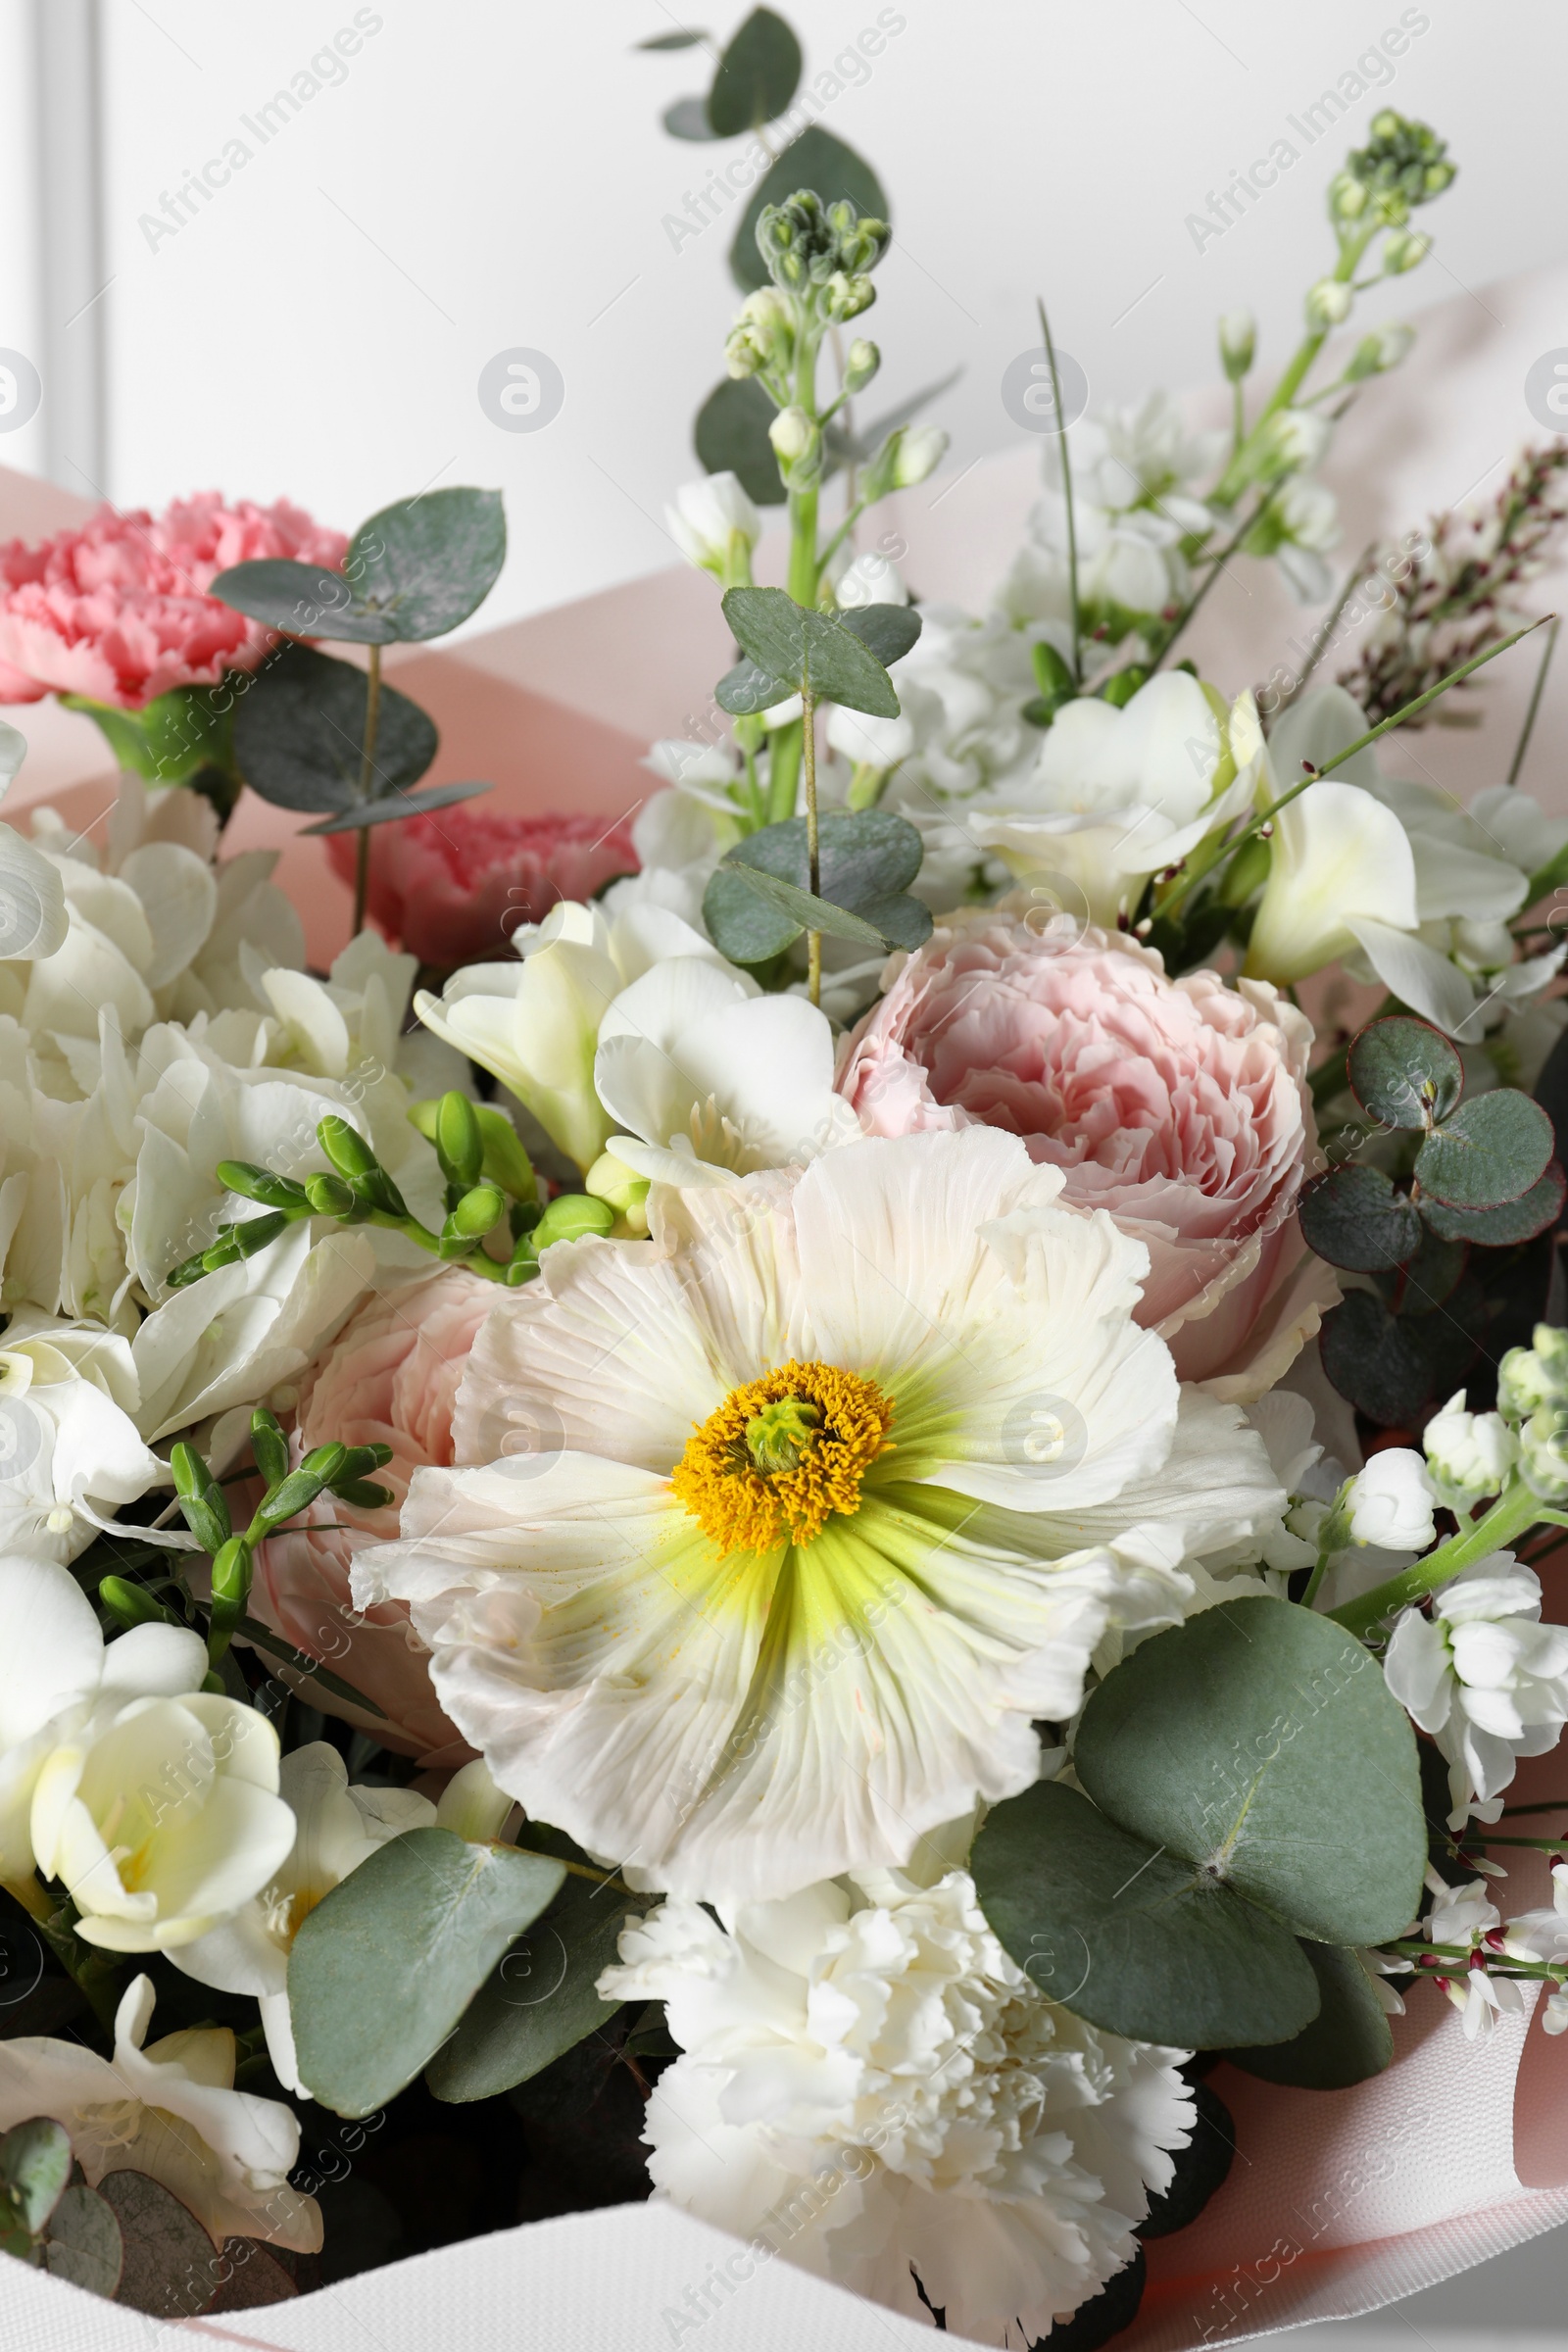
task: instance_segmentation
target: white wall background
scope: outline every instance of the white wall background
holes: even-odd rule
[[[120,504],[154,504],[197,486],[267,498],[283,492],[347,527],[379,504],[438,481],[500,483],[507,495],[513,552],[484,625],[659,567],[672,558],[660,516],[669,489],[694,473],[689,419],[715,377],[735,295],[725,265],[728,220],[675,244],[665,223],[731,147],[677,144],[659,125],[662,106],[708,79],[700,52],[639,56],[632,43],[679,22],[662,0],[375,0],[359,53],[264,144],[245,123],[356,21],[356,1],[100,0],[105,130],[103,227],[109,424],[104,486]],[[822,118],[880,170],[897,227],[871,326],[886,355],[875,405],[961,365],[965,374],[933,414],[954,433],[954,468],[1018,438],[998,398],[1005,362],[1034,341],[1033,295],[1048,294],[1058,340],[1086,367],[1097,401],[1207,376],[1215,314],[1250,301],[1275,360],[1295,341],[1302,288],[1331,256],[1322,188],[1385,93],[1375,91],[1310,149],[1289,124],[1400,19],[1415,30],[1385,94],[1446,133],[1462,172],[1434,214],[1439,251],[1420,272],[1366,299],[1369,321],[1560,256],[1568,246],[1559,123],[1568,32],[1562,0],[1513,0],[1505,12],[1462,0],[1327,0],[1287,12],[1250,0],[900,0],[904,28]],[[17,231],[0,260],[0,346],[43,341],[27,199],[37,160],[16,134],[0,145],[0,201]],[[544,349],[565,378],[562,414],[539,433],[503,433],[481,413],[475,384],[486,360],[514,345]],[[1185,218],[1282,136],[1302,154],[1248,216],[1198,251]],[[816,74],[878,19],[879,0],[786,0]],[[251,156],[177,230],[160,234],[162,202],[238,137]],[[0,444],[0,456],[89,491],[80,451],[50,445],[35,425]],[[0,0],[0,71],[25,75],[30,13],[22,0]],[[721,0],[720,39],[744,12],[744,0]]]

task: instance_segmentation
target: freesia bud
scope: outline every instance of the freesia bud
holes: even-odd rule
[[[587,1194],[604,1201],[636,1231],[647,1232],[646,1204],[651,1183],[612,1152],[606,1152],[591,1167],[584,1181]]]
[[[1255,319],[1249,310],[1235,310],[1222,316],[1218,323],[1218,341],[1223,369],[1228,380],[1236,384],[1245,378],[1252,367],[1255,349]]]

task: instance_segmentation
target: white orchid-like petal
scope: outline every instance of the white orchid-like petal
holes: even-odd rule
[[[1253,925],[1246,968],[1249,975],[1283,983],[1301,978],[1347,952],[1355,943],[1354,923],[1364,916],[1386,929],[1414,930],[1417,920],[1414,860],[1407,836],[1397,817],[1370,793],[1355,785],[1332,779],[1310,785],[1275,816],[1270,871]]]
[[[1411,931],[1399,930],[1367,914],[1355,914],[1344,926],[1376,975],[1392,993],[1450,1037],[1474,1043],[1478,1006],[1475,986],[1450,959]]]

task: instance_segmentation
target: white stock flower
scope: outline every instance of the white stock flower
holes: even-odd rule
[[[563,901],[539,926],[523,926],[514,936],[519,961],[466,966],[454,975],[439,1000],[421,991],[415,1007],[425,1024],[507,1085],[567,1156],[585,1171],[607,1147],[613,1123],[594,1088],[594,1063],[601,1022],[620,991],[665,957],[700,957],[726,973],[734,970],[705,937],[676,915],[648,903],[630,904],[609,920],[599,908]]]
[[[186,2204],[220,2247],[230,2234],[254,2237],[309,2253],[320,2248],[321,2215],[314,2199],[290,2187],[286,2179],[299,2157],[300,2123],[287,2104],[234,2089],[235,2036],[226,2027],[179,2031],[144,2048],[155,2000],[153,1984],[144,1974],[128,1985],[117,2009],[114,2055],[107,2059],[73,2041],[28,2035],[0,2041],[0,2132],[41,2114],[63,2125],[89,2186],[116,2171],[137,2171],[160,2182]]]
[[[1179,1388],[1166,1347],[1132,1321],[1148,1254],[1101,1212],[1086,1218],[1057,1204],[1060,1171],[1032,1165],[1017,1138],[982,1128],[843,1145],[804,1170],[751,1176],[727,1191],[653,1189],[648,1243],[559,1243],[545,1252],[538,1282],[503,1297],[477,1344],[458,1398],[456,1451],[460,1469],[416,1473],[396,1544],[361,1548],[353,1569],[356,1601],[408,1600],[443,1704],[507,1791],[597,1852],[634,1857],[653,1883],[713,1898],[781,1894],[848,1867],[903,1860],[933,1826],[1030,1785],[1040,1753],[1031,1719],[1070,1717],[1106,1630],[1179,1621],[1196,1588],[1182,1561],[1243,1541],[1283,1507],[1263,1447],[1237,1410]],[[511,1431],[551,1431],[550,1451],[510,1458]]]
[[[1282,485],[1268,512],[1273,527],[1266,532],[1267,537],[1279,536],[1272,555],[1298,603],[1322,603],[1330,594],[1334,578],[1325,557],[1340,541],[1337,499],[1323,483],[1297,475]]]
[[[967,828],[979,847],[999,850],[1020,880],[1042,871],[1065,878],[1083,894],[1090,921],[1110,927],[1137,903],[1148,876],[1186,858],[1208,833],[1250,809],[1263,749],[1250,696],[1242,697],[1228,719],[1195,678],[1180,671],[1155,674],[1119,709],[1098,697],[1083,697],[1062,705],[1046,736],[1034,776],[1005,814],[973,814]],[[1240,763],[1232,757],[1229,740],[1233,728],[1249,756]]]
[[[280,1793],[296,1824],[292,1847],[266,1885],[217,1927],[171,1949],[170,1958],[184,1974],[216,1989],[257,1997],[273,2070],[285,2090],[305,2094],[298,2075],[287,1990],[287,1961],[296,1934],[310,1912],[380,1845],[406,1830],[434,1825],[437,1808],[411,1788],[350,1787],[342,1756],[327,1742],[314,1742],[292,1751],[280,1761]]]
[[[1349,1484],[1343,1506],[1348,1513],[1351,1540],[1357,1544],[1392,1550],[1423,1551],[1432,1544],[1436,1531],[1434,1517],[1435,1491],[1422,1454],[1408,1448],[1391,1447],[1378,1450]]]
[[[1169,2151],[1188,2143],[1195,2119],[1190,2090],[1175,2068],[1184,2053],[1104,2034],[1041,1994],[990,1932],[967,1873],[955,1869],[927,1887],[896,1872],[814,1886],[782,1902],[745,1904],[718,1923],[698,1901],[676,1897],[621,1932],[621,1961],[600,1979],[606,1997],[662,2000],[682,2056],[662,2076],[645,2133],[658,2191],[707,2221],[913,2319],[929,2317],[920,2289],[957,2336],[998,2345],[1051,2334],[1053,2320],[1091,2297],[1134,2253],[1131,2229],[1174,2175]]]
[[[98,1691],[86,1718],[67,1727],[37,1772],[31,1797],[30,1832],[39,1871],[64,1882],[78,1910],[77,1935],[115,1951],[152,1951],[194,1940],[239,1908],[273,1876],[294,1842],[294,1815],[278,1795],[279,1750],[276,1731],[254,1707],[200,1690],[207,1670],[206,1647],[197,1633],[165,1625],[143,1625],[108,1645]]]
[[[665,506],[666,527],[685,560],[729,584],[737,577],[736,558],[746,559],[761,534],[761,520],[754,504],[734,473],[726,470],[683,486],[676,494],[674,506]]]
[[[851,560],[828,565],[837,604],[842,611],[875,604],[907,605],[911,599],[899,564],[875,548],[854,556],[846,543],[842,556]]]
[[[1538,1576],[1501,1551],[1463,1570],[1432,1597],[1430,1619],[1418,1609],[1407,1610],[1396,1621],[1384,1657],[1389,1686],[1419,1727],[1433,1736],[1449,1764],[1450,1827],[1461,1827],[1471,1812],[1496,1799],[1513,1779],[1518,1757],[1543,1754],[1554,1747],[1568,1716],[1568,1629],[1540,1622],[1542,1594]]]
[[[1501,1492],[1518,1458],[1519,1438],[1496,1411],[1474,1413],[1466,1409],[1466,1392],[1461,1388],[1427,1424],[1421,1440],[1439,1501],[1459,1514],[1467,1514],[1477,1501]]]

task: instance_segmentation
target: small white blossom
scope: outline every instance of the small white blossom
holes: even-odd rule
[[[1348,1512],[1350,1537],[1355,1544],[1393,1550],[1424,1550],[1434,1540],[1434,1488],[1421,1455],[1408,1448],[1390,1447],[1377,1452],[1350,1483],[1342,1506]]]
[[[747,560],[761,534],[761,520],[753,502],[734,472],[725,471],[686,485],[677,492],[674,505],[665,509],[666,525],[681,554],[694,565],[707,570],[729,585],[746,573]]]
[[[1500,1493],[1519,1455],[1518,1438],[1496,1411],[1475,1414],[1466,1409],[1466,1392],[1461,1388],[1427,1425],[1422,1443],[1439,1500],[1457,1513],[1467,1513],[1480,1499]]]
[[[1510,1956],[1523,1960],[1568,1966],[1568,1861],[1560,1858],[1551,1865],[1553,1903],[1507,1921],[1503,1946]],[[1568,1987],[1558,1983],[1547,1996],[1543,2018],[1544,2031],[1552,2036],[1568,2031]]]
[[[1555,1745],[1568,1716],[1568,1628],[1540,1623],[1542,1596],[1538,1576],[1502,1551],[1466,1568],[1433,1596],[1431,1617],[1408,1609],[1396,1621],[1384,1658],[1389,1686],[1419,1727],[1433,1735],[1449,1764],[1450,1827],[1462,1827],[1475,1799],[1492,1800],[1512,1782],[1518,1757],[1544,1754]]]
[[[1425,1923],[1426,1937],[1434,1946],[1461,1949],[1468,1957],[1433,1979],[1441,1990],[1461,2013],[1466,2039],[1485,2039],[1493,2030],[1497,2015],[1521,2013],[1524,2003],[1518,1980],[1491,1975],[1488,1963],[1505,1949],[1498,1912],[1488,1896],[1484,1879],[1456,1887],[1442,1888]]]

